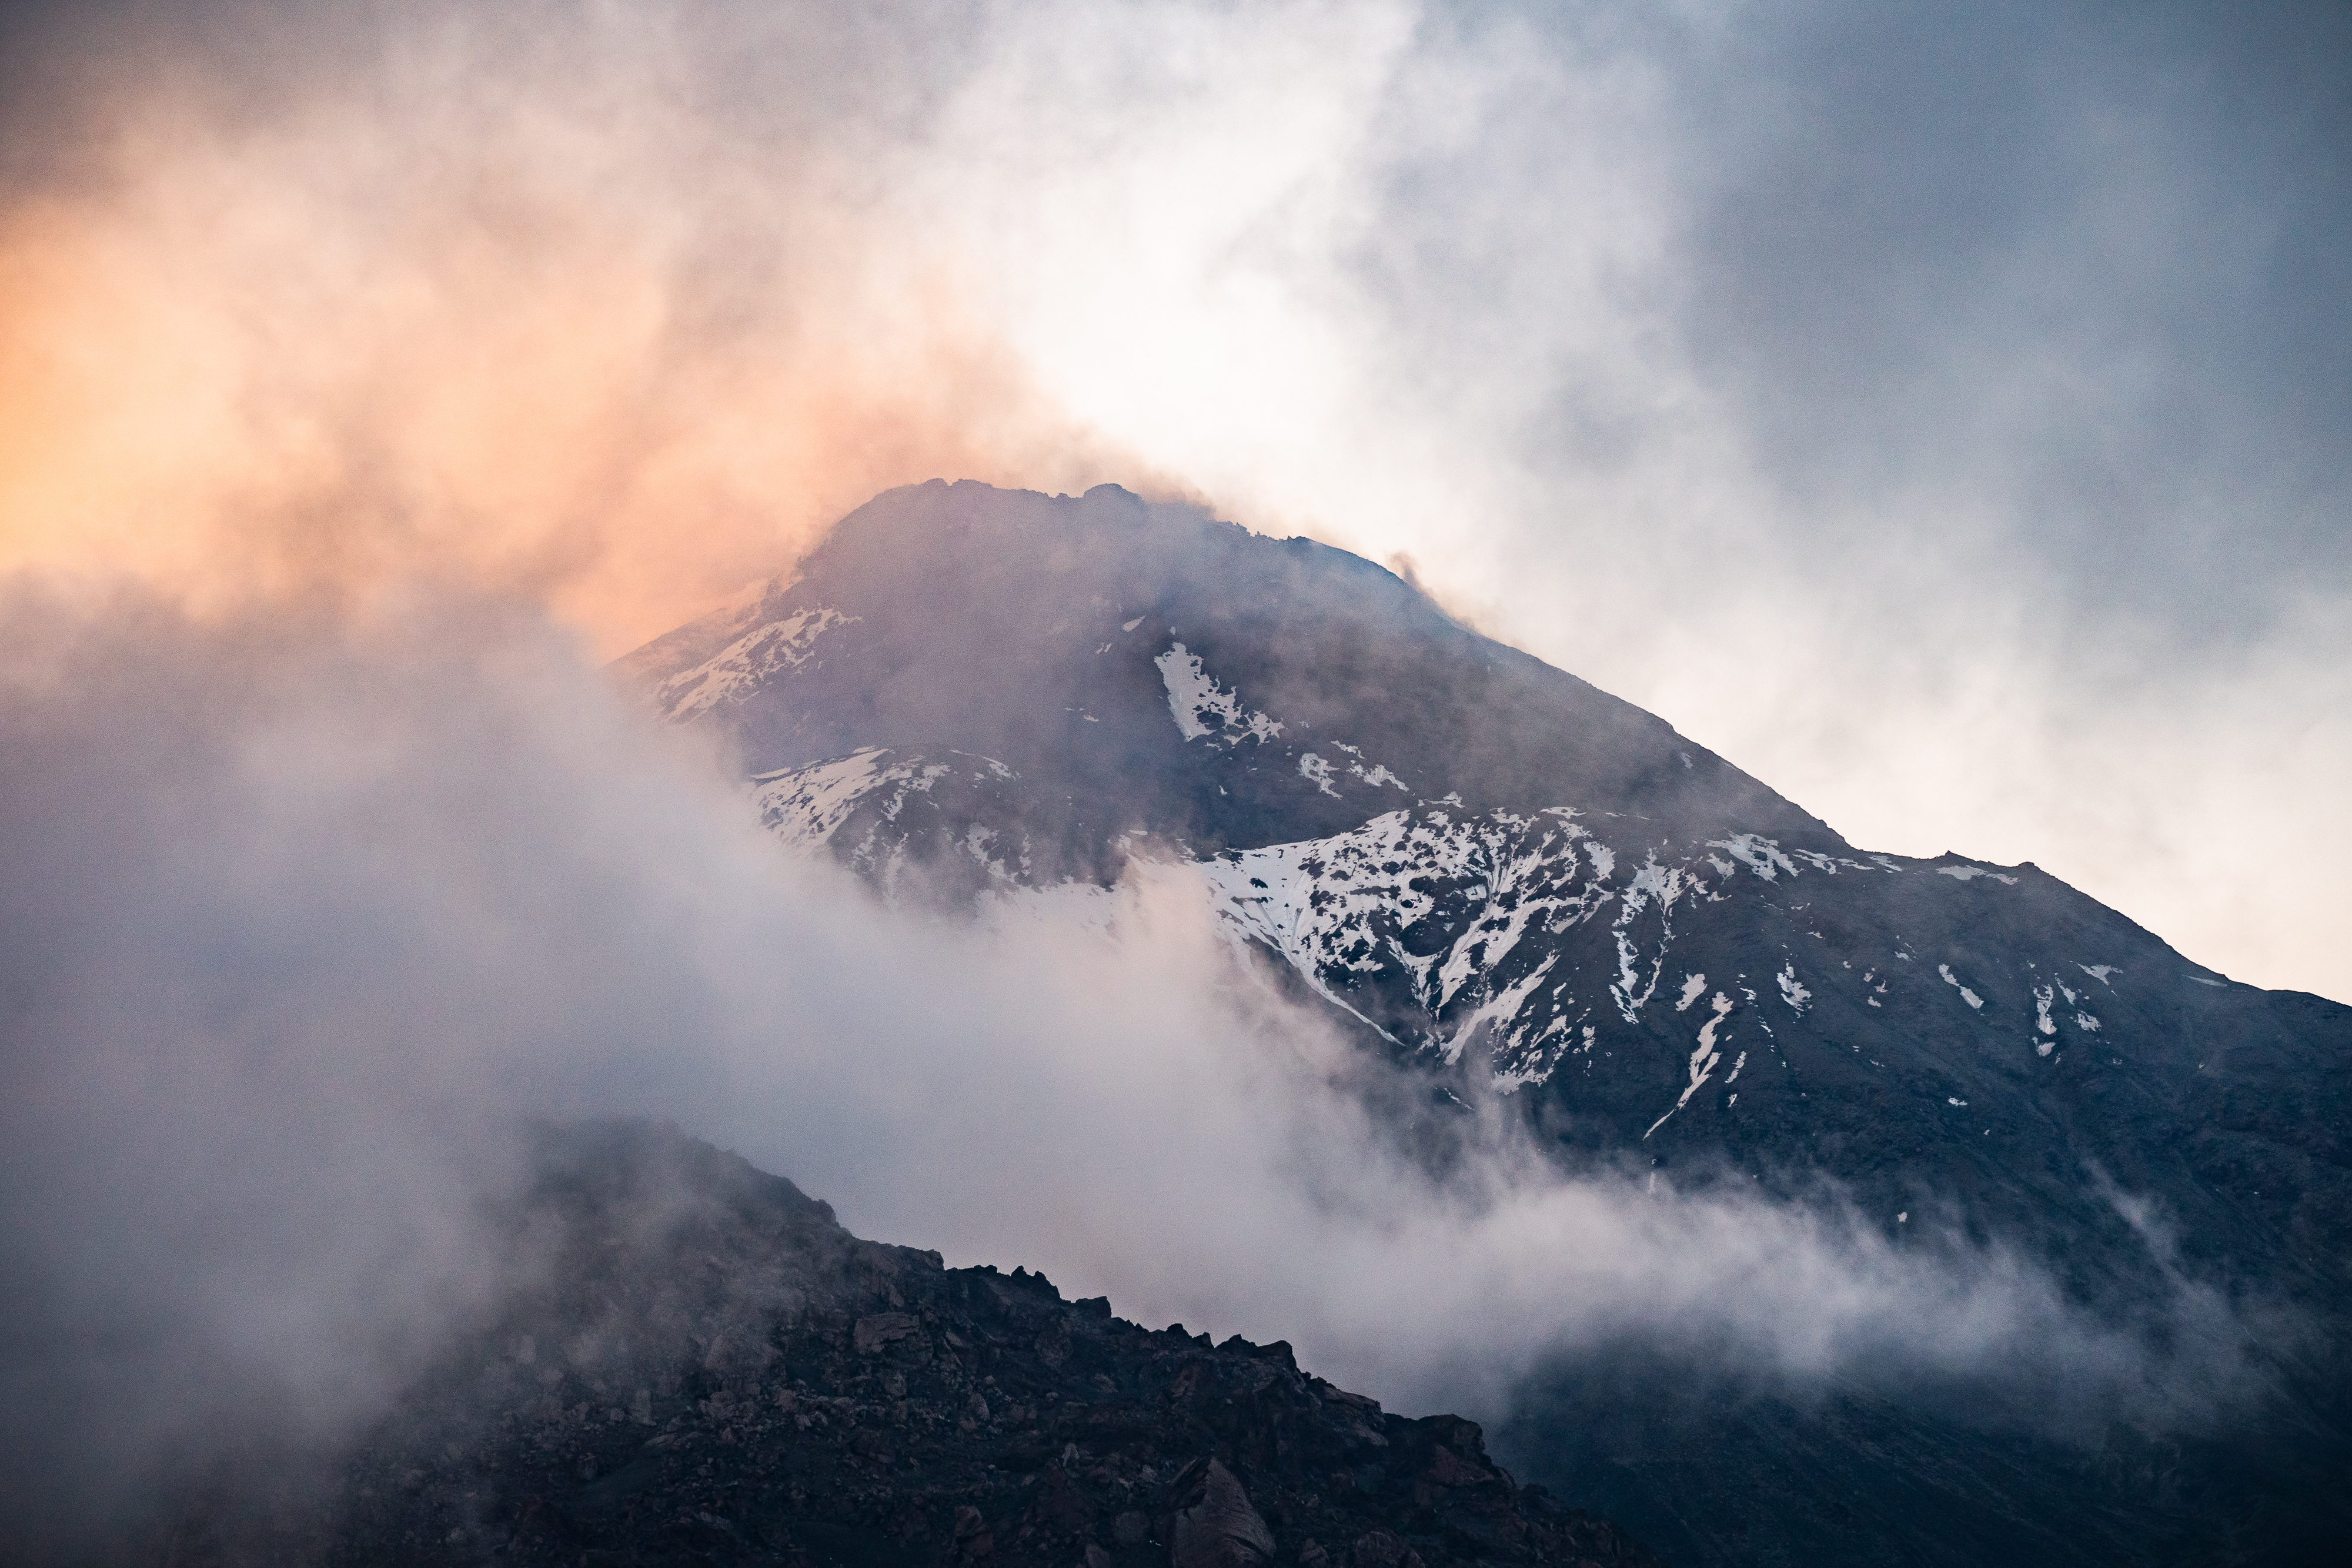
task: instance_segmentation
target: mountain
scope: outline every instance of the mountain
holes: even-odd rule
[[[1114,1317],[1105,1299],[1067,1301],[1038,1273],[944,1268],[938,1254],[858,1239],[790,1182],[662,1126],[614,1123],[534,1128],[528,1183],[496,1217],[534,1284],[500,1301],[355,1448],[285,1497],[201,1496],[187,1500],[161,1555],[171,1564],[292,1561],[351,1565],[757,1563],[803,1568],[1441,1568],[1451,1563],[1656,1568],[1657,1557],[1610,1524],[1519,1485],[1487,1457],[1477,1425],[1448,1415],[1407,1421],[1298,1368],[1288,1346],[1146,1329]]]
[[[1306,539],[1277,540],[1107,486],[1073,498],[937,482],[887,493],[852,514],[792,573],[629,655],[618,666],[670,720],[716,729],[739,748],[761,817],[784,839],[836,857],[894,894],[969,903],[1074,880],[1108,882],[1133,853],[1189,861],[1229,932],[1451,1104],[1500,1094],[1520,1107],[1565,1166],[1635,1160],[1689,1186],[1726,1182],[1801,1199],[1830,1180],[1898,1247],[1939,1221],[2019,1248],[2092,1309],[2131,1322],[2193,1279],[2319,1328],[2274,1350],[2281,1407],[2212,1455],[2115,1462],[2081,1482],[2007,1474],[2013,1442],[1963,1421],[1898,1462],[1882,1428],[1904,1414],[1863,1403],[1771,1416],[1706,1402],[1613,1456],[1594,1434],[1658,1425],[1656,1409],[1598,1407],[1591,1377],[1531,1395],[1514,1437],[1533,1470],[1575,1457],[1605,1501],[1681,1561],[1844,1561],[1815,1533],[1772,1542],[1708,1502],[1789,1470],[1835,1477],[1886,1466],[1937,1501],[1853,1527],[1853,1560],[1981,1561],[2007,1542],[2046,1561],[2158,1561],[2191,1546],[2252,1561],[2352,1522],[2339,1486],[2352,1441],[2339,1341],[2352,1253],[2352,1009],[2233,983],[2035,866],[1873,853],[1653,716],[1456,623],[1410,585],[1370,562]]]

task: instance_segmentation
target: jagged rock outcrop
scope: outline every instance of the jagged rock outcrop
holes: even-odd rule
[[[1212,1457],[1187,1465],[1169,1489],[1171,1524],[1169,1531],[1171,1568],[1260,1568],[1271,1561],[1276,1549],[1273,1534],[1250,1500],[1246,1487],[1220,1460]]]
[[[502,1218],[532,1285],[457,1348],[337,1468],[331,1486],[298,1510],[222,1496],[191,1500],[169,1547],[174,1567],[269,1560],[341,1564],[740,1563],[986,1568],[1442,1568],[1445,1563],[1650,1565],[1658,1560],[1609,1523],[1517,1483],[1487,1457],[1478,1426],[1450,1415],[1407,1420],[1298,1368],[1289,1346],[1147,1329],[1115,1317],[1107,1300],[1066,1301],[1041,1274],[943,1267],[937,1254],[856,1239],[789,1182],[671,1131],[639,1123],[541,1131],[536,1180]]]

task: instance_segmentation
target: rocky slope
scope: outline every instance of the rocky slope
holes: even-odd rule
[[[1107,486],[1079,499],[937,483],[887,494],[849,517],[800,570],[622,662],[673,720],[719,727],[741,747],[761,815],[782,837],[838,856],[885,887],[964,899],[1115,873],[1137,850],[1191,861],[1235,940],[1268,955],[1381,1048],[1473,1092],[1522,1095],[1565,1153],[1632,1154],[1654,1166],[1765,1181],[1834,1175],[1895,1235],[1921,1206],[1958,1201],[1975,1223],[2064,1246],[2079,1271],[2154,1278],[2113,1191],[2161,1194],[2191,1255],[2325,1298],[2352,1284],[2352,1009],[2232,983],[2037,868],[1870,853],[1654,717],[1456,624],[1381,568],[1307,540],[1276,541]]]
[[[1437,1568],[1453,1563],[1648,1567],[1659,1560],[1610,1524],[1517,1483],[1488,1458],[1477,1426],[1449,1415],[1407,1420],[1298,1368],[1288,1347],[1149,1330],[1114,1316],[1106,1300],[1066,1301],[1041,1274],[943,1267],[938,1254],[857,1239],[789,1182],[661,1127],[611,1124],[539,1130],[535,1180],[500,1218],[529,1286],[445,1356],[436,1373],[299,1503],[259,1507],[245,1493],[192,1501],[164,1552],[173,1565],[292,1560],[338,1564],[766,1563],[855,1568],[950,1564],[1088,1568]]]
[[[2221,1471],[2313,1476],[2352,1456],[2340,1354],[2352,1261],[2352,1009],[2235,984],[2037,868],[1871,853],[1656,718],[1456,624],[1390,572],[1309,540],[1274,540],[1108,486],[1075,498],[937,483],[888,493],[853,514],[793,572],[631,655],[621,667],[672,720],[715,728],[740,747],[758,810],[780,836],[844,861],[894,894],[967,902],[1112,876],[1133,852],[1188,862],[1227,929],[1378,1051],[1430,1079],[1441,1103],[1505,1096],[1567,1165],[1627,1163],[1798,1197],[1830,1181],[1899,1248],[1928,1228],[2009,1243],[2116,1322],[2156,1308],[2186,1281],[2284,1309],[2309,1334],[2277,1352],[2287,1414],[2194,1477],[2062,1487],[1997,1479],[1999,1443],[1963,1464],[1964,1433],[1895,1469],[1940,1503],[1856,1527],[1850,1558],[1802,1532],[1772,1547],[1857,1562],[1935,1553],[1963,1520],[2136,1510],[2135,1496],[2232,1493]],[[1800,1411],[1738,1450],[1718,1419],[1666,1445],[1709,1462],[1653,1465],[1610,1502],[1692,1562],[1769,1555],[1763,1534],[1734,1534],[1706,1499],[1790,1470],[1797,1448],[1816,1474],[1864,1476],[1890,1448],[1860,1416],[1836,1437]],[[1591,1452],[1591,1434],[1646,1417],[1576,1395],[1515,1437],[1533,1466]],[[2180,1531],[2158,1523],[2091,1541],[2073,1561],[2163,1560]],[[2299,1503],[2211,1506],[2219,1539],[2287,1540],[2251,1517]]]

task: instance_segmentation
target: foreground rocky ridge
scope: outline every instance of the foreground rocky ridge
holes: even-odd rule
[[[627,1123],[541,1132],[537,1180],[502,1218],[520,1268],[539,1282],[458,1347],[300,1508],[216,1496],[188,1507],[164,1553],[176,1565],[268,1560],[345,1564],[748,1563],[1084,1568],[1436,1568],[1448,1563],[1647,1565],[1659,1560],[1611,1524],[1517,1483],[1487,1457],[1477,1425],[1448,1415],[1410,1421],[1300,1370],[1287,1346],[1145,1329],[1113,1316],[1107,1300],[1066,1301],[1041,1274],[944,1268],[938,1254],[857,1239],[789,1182],[667,1129]]]

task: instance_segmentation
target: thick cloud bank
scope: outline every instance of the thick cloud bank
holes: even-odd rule
[[[13,1479],[0,1529],[38,1532],[119,1516],[194,1452],[256,1437],[332,1437],[369,1414],[505,1284],[477,1215],[514,1172],[513,1117],[621,1113],[665,1116],[793,1176],[869,1236],[942,1248],[953,1261],[1026,1262],[1139,1320],[1293,1340],[1311,1365],[1405,1406],[1497,1407],[1512,1380],[1549,1354],[1641,1343],[1702,1368],[1782,1383],[1959,1381],[2028,1395],[2078,1417],[2192,1422],[2248,1388],[2241,1323],[2217,1295],[2184,1283],[2163,1324],[2172,1350],[2079,1315],[2026,1260],[1955,1240],[1899,1250],[1839,1211],[1551,1173],[1493,1120],[1439,1178],[1394,1151],[1379,1071],[1287,1003],[1217,936],[1181,865],[1003,906],[977,925],[879,905],[830,867],[795,861],[763,834],[719,760],[652,727],[534,615],[467,599],[383,601],[366,615],[195,621],[138,593],[69,599],[18,584],[0,606],[0,1253],[9,1282],[0,1333],[0,1463]]]

